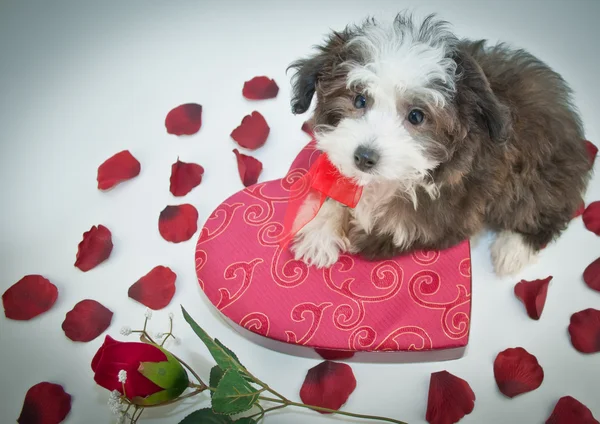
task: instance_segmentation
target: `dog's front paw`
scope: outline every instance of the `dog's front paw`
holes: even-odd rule
[[[333,237],[328,237],[317,232],[309,232],[298,236],[295,240],[291,249],[294,254],[296,260],[302,260],[310,266],[314,266],[318,268],[326,268],[331,266],[337,262],[340,254],[340,241]]]

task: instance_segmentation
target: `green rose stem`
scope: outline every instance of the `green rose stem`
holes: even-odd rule
[[[263,418],[266,413],[287,407],[288,406],[292,406],[310,409],[315,411],[341,415],[357,418],[387,422],[398,424],[407,424],[406,422],[378,416],[353,413],[316,406],[293,402],[282,396],[282,399],[277,399],[263,396],[259,396],[259,400],[276,403],[280,403],[280,405],[271,408],[265,409],[259,404],[256,405],[261,409],[261,411],[246,418],[253,418],[258,417],[259,420]],[[178,402],[180,400],[194,396],[205,390],[216,392],[217,389],[212,387],[205,387],[205,389],[195,391],[168,402],[157,405],[148,406],[153,407],[162,406]],[[265,390],[274,394],[276,393],[266,386]]]
[[[259,417],[259,420],[263,418],[266,413],[276,410],[284,408],[288,406],[292,406],[310,409],[315,411],[341,415],[357,418],[387,422],[398,424],[407,424],[406,422],[378,416],[353,413],[316,406],[291,401],[283,396],[278,394],[268,386],[265,385],[265,390],[282,398],[280,399],[271,398],[269,397],[259,396],[258,399],[269,402],[280,403],[281,405],[266,409],[257,404],[261,411],[253,415],[246,417],[249,418]],[[207,387],[208,390],[212,391],[216,391],[217,388]],[[261,385],[261,384],[257,382],[255,383]],[[250,376],[248,377],[252,378],[254,377]]]
[[[258,396],[256,400],[260,400],[280,404],[266,409],[258,403],[254,405],[261,410],[257,413],[246,418],[256,419],[258,423],[267,413],[290,406],[298,407],[320,412],[341,415],[356,418],[400,424],[407,424],[406,422],[384,417],[354,413],[337,410],[295,402],[290,400],[253,375],[246,369],[242,367],[241,373],[255,384],[263,388],[256,393],[268,392],[277,397]],[[217,388],[208,386],[193,369],[189,365],[179,358],[171,353],[174,358],[194,376],[198,383],[189,382],[189,387],[196,390],[179,397],[159,404],[140,406],[129,404],[126,413],[133,406],[135,409],[131,417],[130,424],[136,424],[145,408],[154,408],[172,404],[197,395],[205,391],[217,392]],[[162,347],[169,337],[174,337],[172,333],[173,321],[170,316],[170,327],[169,332],[165,334],[161,344],[156,343],[148,333],[147,328],[148,318],[145,319],[143,330],[130,331],[132,333],[140,333],[140,341]],[[226,349],[222,350],[228,354],[234,355],[229,359],[235,360],[241,366],[234,354]]]
[[[299,403],[291,401],[279,393],[250,373],[248,370],[243,371],[257,384],[267,391],[278,397],[280,399],[276,399],[264,397],[258,397],[261,400],[277,403],[281,403],[283,404],[263,411],[250,417],[260,416],[260,420],[266,412],[278,409],[281,409],[287,406],[295,406],[310,409],[316,411],[342,415],[358,418],[388,422],[399,424],[407,424],[405,422],[388,418],[376,416],[351,413],[342,411]]]
[[[277,403],[281,403],[282,405],[264,410],[250,417],[253,418],[257,416],[263,417],[265,413],[271,411],[289,406],[292,406],[310,409],[315,411],[347,416],[355,418],[359,418],[369,420],[374,420],[399,424],[408,424],[406,422],[378,416],[358,414],[321,407],[294,402],[286,399],[285,400],[265,397],[260,396],[259,399],[262,400]]]

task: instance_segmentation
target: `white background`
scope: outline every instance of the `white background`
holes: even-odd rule
[[[401,8],[416,8],[420,15],[435,11],[454,24],[458,35],[507,41],[528,49],[559,71],[574,88],[590,140],[600,144],[600,91],[599,87],[600,49],[600,1],[346,1],[37,1],[0,1],[0,271],[0,292],[27,274],[41,273],[59,287],[59,300],[49,312],[27,323],[0,318],[0,422],[16,421],[27,388],[43,380],[61,383],[74,399],[67,423],[108,423],[114,420],[106,406],[107,392],[93,384],[90,361],[105,335],[89,343],[72,343],[60,329],[66,312],[84,298],[96,299],[116,313],[108,332],[116,337],[122,325],[140,327],[145,307],[127,298],[127,287],[158,264],[169,266],[177,273],[177,292],[169,308],[153,315],[153,331],[165,331],[168,311],[176,312],[176,332],[184,342],[173,350],[207,375],[210,357],[179,316],[178,305],[183,303],[204,328],[234,350],[255,374],[295,400],[306,371],[319,362],[271,352],[242,338],[218,317],[199,290],[194,272],[194,239],[176,246],[163,240],[156,229],[159,212],[168,204],[190,202],[198,208],[201,225],[213,209],[228,196],[241,189],[229,135],[246,113],[259,109],[272,128],[267,144],[254,154],[264,163],[263,181],[283,176],[296,154],[309,139],[299,129],[305,117],[290,114],[290,86],[284,70],[290,62],[308,53],[327,31],[371,15],[391,19]],[[413,423],[424,423],[430,372],[446,369],[468,381],[477,395],[475,410],[463,423],[544,423],[558,398],[569,394],[587,404],[600,419],[600,354],[583,356],[572,348],[567,331],[570,314],[589,307],[600,308],[600,295],[583,285],[582,270],[600,254],[600,238],[585,230],[579,217],[558,242],[548,247],[538,262],[517,277],[500,280],[492,275],[486,237],[474,246],[472,333],[466,358],[446,363],[390,365],[352,364],[359,385],[344,409],[356,412],[385,415]],[[540,389],[509,401],[499,393],[493,378],[492,362],[499,351],[521,345],[536,356],[546,372]],[[100,222],[112,230],[115,247],[108,261],[84,274],[72,265],[82,233]],[[143,164],[140,176],[105,194],[96,189],[96,169],[101,162],[122,149],[129,149]],[[530,321],[512,288],[520,278],[541,278],[554,275],[541,321]],[[171,108],[187,101],[204,105],[203,128],[194,137],[180,138],[166,134],[163,118]],[[205,166],[204,182],[183,199],[174,199],[168,191],[170,166],[178,157]],[[242,83],[258,74],[275,78],[281,89],[277,99],[252,103],[241,98]],[[270,424],[332,423],[349,421],[288,410],[264,420]],[[146,414],[147,423],[176,423],[196,406],[189,404]],[[600,177],[595,176],[586,201],[600,200]]]

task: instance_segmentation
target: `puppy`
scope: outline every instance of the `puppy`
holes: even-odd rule
[[[313,56],[294,62],[292,110],[296,114],[307,112],[315,92],[314,128],[318,148],[326,153],[342,174],[363,185],[363,194],[356,208],[350,209],[330,199],[326,201],[316,217],[297,234],[292,245],[296,258],[318,267],[328,267],[336,262],[341,252],[357,253],[372,260],[388,258],[416,249],[447,249],[489,227],[498,234],[490,250],[494,267],[498,275],[514,274],[533,261],[540,250],[564,230],[580,204],[589,179],[590,167],[584,144],[583,126],[573,103],[571,91],[563,79],[547,65],[524,50],[514,50],[503,44],[487,47],[486,42],[458,39],[444,22],[431,15],[418,25],[409,14],[399,14],[390,25],[371,20],[331,34]]]

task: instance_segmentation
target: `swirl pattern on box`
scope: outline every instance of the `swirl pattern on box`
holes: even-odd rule
[[[312,141],[299,154],[285,178],[257,184],[237,193],[218,206],[208,219],[201,231],[196,248],[196,271],[201,288],[218,310],[238,325],[259,335],[283,342],[313,348],[361,351],[426,351],[465,347],[468,342],[471,304],[471,273],[469,245],[467,241],[445,251],[418,251],[391,260],[369,262],[355,256],[345,255],[331,268],[318,270],[294,259],[289,250],[279,246],[283,230],[282,224],[291,185],[305,173],[319,155]]]

